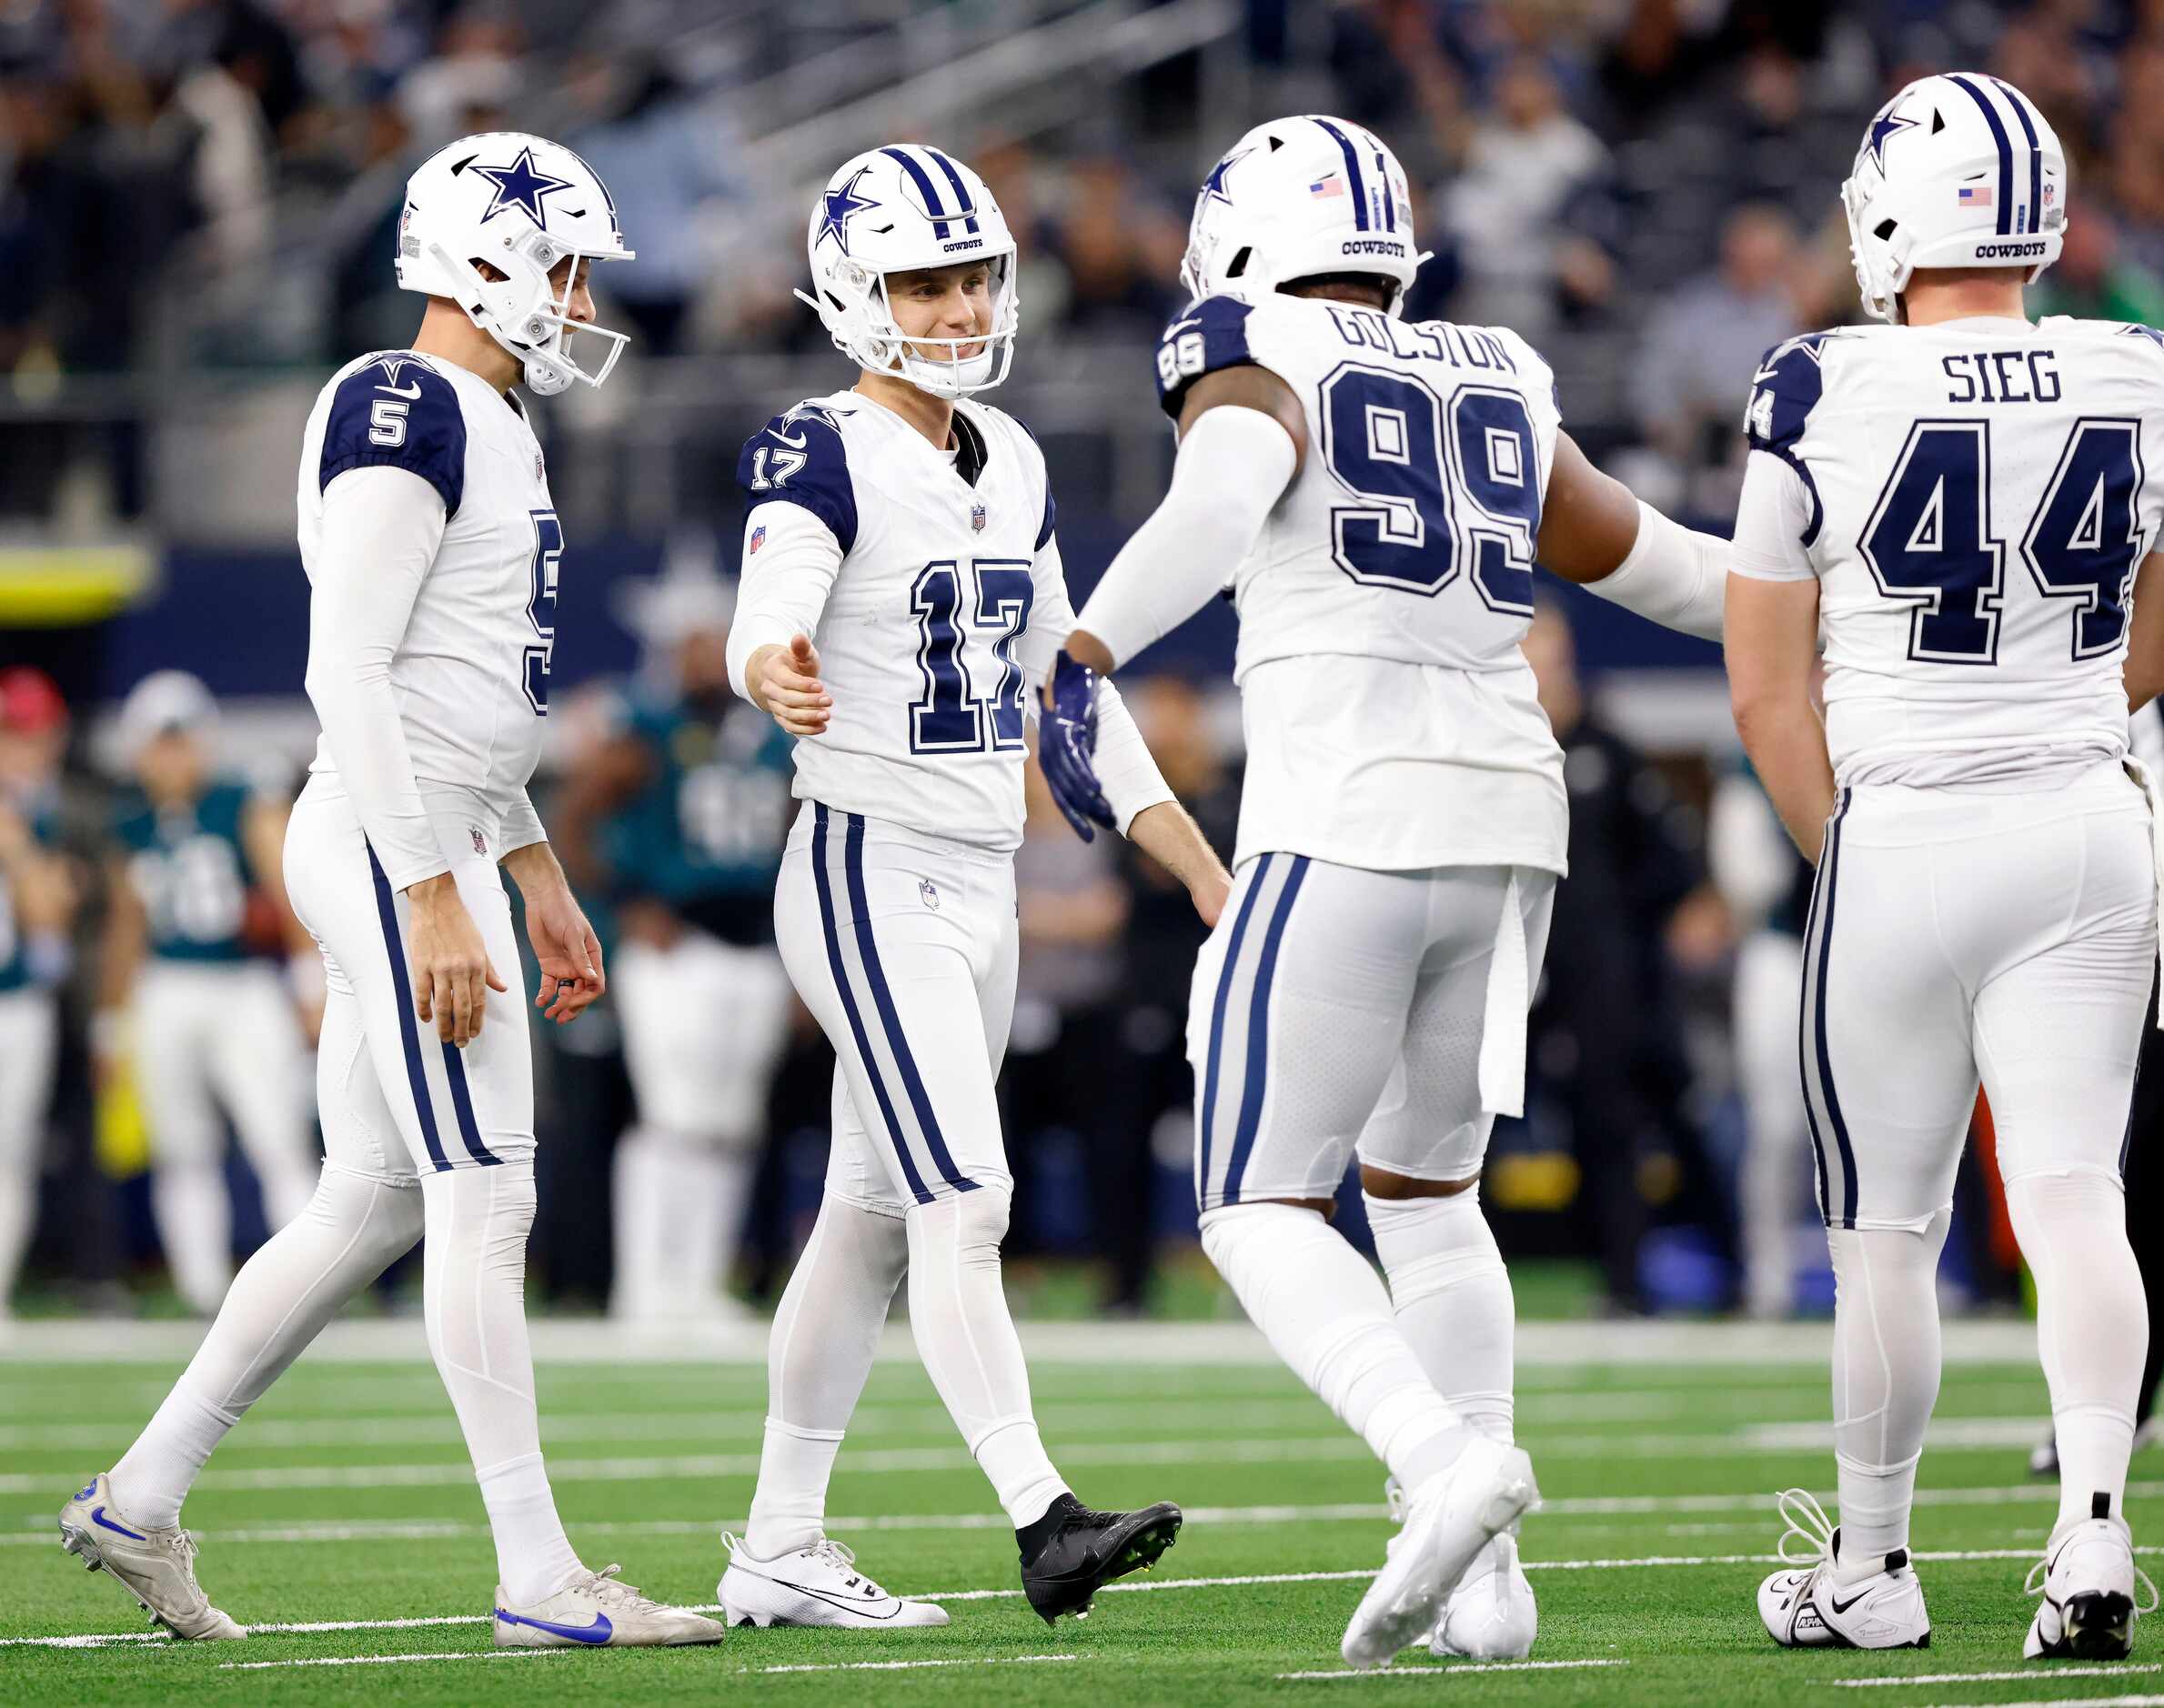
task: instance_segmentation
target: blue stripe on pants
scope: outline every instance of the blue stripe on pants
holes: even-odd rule
[[[482,1166],[499,1166],[502,1160],[488,1150],[479,1136],[460,1050],[453,1044],[444,1043],[440,1045],[443,1052],[449,1090],[461,1139],[472,1159]]]
[[[1817,969],[1813,1010],[1819,1080],[1827,1120],[1833,1130],[1844,1174],[1841,1214],[1836,1221],[1827,1204],[1829,1225],[1853,1230],[1857,1213],[1858,1191],[1853,1148],[1839,1105],[1831,1066],[1827,1020],[1827,999],[1831,940],[1834,929],[1838,870],[1840,826],[1850,803],[1850,793],[1843,790],[1832,818],[1822,859],[1825,869]]]
[[[894,1004],[879,957],[871,920],[864,879],[862,856],[865,821],[861,815],[848,814],[844,849],[845,872],[860,955],[883,1030],[933,1163],[946,1182],[961,1191],[977,1190],[977,1183],[961,1173],[951,1156]]]
[[[815,801],[815,824],[810,854],[830,969],[840,999],[860,1060],[863,1062],[907,1184],[916,1201],[928,1204],[934,1201],[915,1167],[891,1098],[871,1051],[870,1041],[849,978],[841,950],[827,861],[828,808]]]
[[[1260,889],[1266,880],[1273,856],[1266,853],[1261,857],[1235,919],[1213,1005],[1210,1038],[1203,1076],[1203,1101],[1198,1128],[1198,1203],[1208,1197],[1210,1182],[1210,1144],[1213,1130],[1226,1010],[1243,938]]]
[[[417,1018],[404,950],[398,926],[393,893],[372,846],[366,843],[380,921],[389,961],[404,1050],[412,1094],[428,1157],[434,1168],[442,1171],[451,1167],[441,1146],[420,1052]]]
[[[1307,856],[1294,856],[1277,900],[1258,958],[1246,1034],[1247,1060],[1240,1115],[1227,1170],[1223,1202],[1229,1204],[1239,1202],[1239,1189],[1256,1136],[1267,1090],[1269,1011],[1275,965],[1291,909],[1311,863]]]

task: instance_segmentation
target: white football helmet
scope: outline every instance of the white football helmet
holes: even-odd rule
[[[1392,151],[1364,127],[1328,116],[1306,115],[1262,124],[1243,136],[1209,174],[1198,194],[1180,277],[1195,299],[1230,290],[1247,296],[1272,292],[1292,280],[1330,274],[1373,274],[1392,287],[1388,313],[1397,316],[1418,268],[1429,257],[1415,249],[1410,193],[1404,169]]]
[[[2055,131],[2033,104],[2008,83],[1981,74],[1951,73],[1913,81],[1878,113],[1868,128],[1841,195],[1851,234],[1852,256],[1866,312],[1883,322],[1897,320],[1898,296],[1917,267],[2020,266],[2030,283],[2060,255],[2067,215],[2068,184],[2066,157]]]
[[[485,133],[464,137],[430,156],[410,176],[400,222],[396,269],[400,288],[454,300],[484,330],[523,362],[525,383],[538,396],[555,396],[578,380],[598,387],[609,377],[628,341],[625,334],[591,325],[573,325],[568,310],[579,267],[569,269],[560,296],[550,287],[549,274],[567,254],[592,262],[635,258],[624,243],[614,202],[599,176],[575,152],[544,138],[523,133]],[[607,354],[591,372],[572,357],[569,347],[574,332],[602,340]],[[477,268],[483,261],[505,276],[488,281]]]
[[[795,293],[818,313],[837,347],[865,370],[897,374],[932,395],[959,398],[1001,384],[1011,367],[1019,320],[1017,245],[996,202],[977,174],[936,147],[907,143],[876,148],[852,158],[837,171],[813,206],[807,232],[813,291]],[[891,273],[981,261],[990,265],[993,327],[987,339],[909,339],[895,323],[885,284]]]

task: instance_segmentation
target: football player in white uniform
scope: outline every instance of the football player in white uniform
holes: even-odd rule
[[[2062,1460],[2062,1492],[2026,1654],[2115,1658],[2130,1648],[2137,1576],[2122,1504],[2146,1331],[2144,1292],[2125,1233],[2121,1169],[2137,1050],[2159,945],[2151,809],[2126,765],[2129,687],[2164,668],[2164,580],[2152,574],[2164,490],[2164,347],[2149,327],[2024,316],[2022,289],[2058,256],[2068,213],[2066,164],[2053,130],[2026,95],[1991,76],[1953,73],[1912,82],[1871,123],[1842,193],[1865,308],[1884,325],[1794,338],[1768,352],[1754,379],[1746,426],[1750,447],[1727,592],[1727,666],[1743,742],[1793,839],[1818,869],[1807,934],[1800,1050],[1819,1197],[1837,1283],[1832,1392],[1841,1529],[1798,1491],[1783,1502],[1807,1557],[1761,1587],[1760,1614],[1781,1643],[1922,1646],[1930,1623],[1908,1550],[1915,1478],[1941,1368],[1935,1281],[1958,1159],[1980,1079],[1989,1096],[2010,1219],[2038,1287],[2040,1346]],[[1825,724],[1810,711],[1807,684],[1821,636],[1826,650]]]
[[[1567,845],[1563,763],[1519,644],[1533,612],[1535,561],[1666,624],[1709,638],[1719,632],[1719,543],[1674,525],[1595,470],[1560,427],[1552,372],[1511,330],[1401,320],[1398,312],[1419,263],[1404,169],[1374,135],[1337,118],[1302,116],[1257,126],[1218,163],[1198,194],[1183,280],[1195,299],[1166,331],[1155,358],[1163,403],[1181,431],[1172,487],[1086,603],[1055,675],[1045,774],[1072,809],[1103,819],[1089,767],[1091,682],[1179,625],[1229,583],[1242,618],[1237,658],[1248,754],[1232,899],[1196,969],[1188,1024],[1198,1103],[1196,1179],[1204,1248],[1281,1355],[1383,1459],[1404,1496],[1404,1529],[1344,1636],[1345,1659],[1374,1666],[1430,1631],[1435,1652],[1523,1656],[1535,1617],[1513,1536],[1536,1493],[1527,1456],[1512,1442],[1512,1291],[1476,1190],[1494,1116],[1522,1109],[1526,1015]],[[1353,1153],[1390,1289],[1326,1220]]]
[[[1042,1445],[999,1269],[1012,1189],[993,1091],[1014,1001],[1018,939],[1012,854],[1022,839],[1025,728],[1032,696],[1072,623],[1043,456],[1021,423],[975,399],[1007,374],[1018,318],[1016,241],[977,175],[938,149],[911,145],[872,149],[841,166],[814,206],[809,233],[813,307],[861,374],[853,388],[795,406],[747,442],[738,473],[749,503],[742,589],[728,652],[732,682],[793,736],[798,813],[775,896],[778,945],[795,987],[838,1050],[832,1151],[820,1219],[779,1308],[770,1355],[770,1417],[748,1535],[735,1542],[719,1595],[731,1622],[869,1625],[945,1623],[941,1609],[884,1596],[822,1532],[825,1489],[894,1290],[907,1272],[911,1325],[928,1371],[1016,1529],[1026,1592],[1044,1618],[1086,1610],[1099,1583],[1152,1562],[1174,1539],[1182,1516],[1169,1502],[1126,1513],[1092,1512],[1077,1502]],[[1230,877],[1166,788],[1122,705],[1108,689],[1099,704],[1110,818],[1188,885],[1203,917],[1214,919]]]
[[[350,362],[321,392],[303,438],[298,495],[300,551],[312,588],[307,686],[324,736],[287,831],[284,871],[293,908],[324,950],[328,987],[317,1080],[327,1159],[311,1203],[244,1266],[197,1355],[134,1447],[62,1509],[65,1549],[111,1573],[176,1636],[245,1635],[196,1586],[192,1538],[177,1526],[182,1499],[215,1445],[349,1298],[424,1234],[427,1338],[465,1434],[495,1537],[499,1572],[491,1628],[499,1647],[718,1642],[720,1623],[654,1603],[606,1572],[587,1571],[565,1537],[541,1458],[523,1292],[527,1238],[534,1215],[532,1078],[511,916],[498,863],[519,883],[547,1018],[567,1023],[602,993],[601,955],[526,794],[546,712],[561,535],[517,381],[545,397],[607,377],[622,338],[590,327],[589,264],[629,257],[607,189],[576,154],[537,136],[498,133],[463,138],[416,169],[399,225],[398,284],[429,298],[414,347]],[[573,356],[574,332],[608,347],[598,369]]]

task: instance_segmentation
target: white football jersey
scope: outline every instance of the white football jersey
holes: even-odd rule
[[[442,496],[448,517],[438,554],[417,597],[390,673],[416,779],[471,788],[497,799],[522,791],[538,763],[548,697],[562,536],[546,480],[542,452],[518,401],[457,364],[404,351],[371,354],[347,365],[321,391],[307,425],[298,486],[298,539],[304,567],[314,581],[322,550],[324,492],[338,476],[357,467],[404,467],[428,481]],[[335,772],[327,743],[320,740],[311,770]]]
[[[1054,538],[1054,512],[1042,453],[1024,427],[1002,412],[969,399],[954,407],[954,450],[941,451],[901,417],[853,390],[797,404],[746,442],[738,468],[748,507],[740,631],[809,629],[834,707],[823,734],[794,743],[796,797],[990,849],[1011,850],[1022,842],[1024,734],[1029,679],[1043,676],[1074,622]]]
[[[1762,579],[1819,579],[1828,747],[1840,785],[1977,783],[2121,756],[2129,735],[2123,675],[2132,578],[2164,521],[2164,480],[2146,477],[2152,461],[2164,475],[2164,339],[2148,327],[2057,317],[2036,323],[1983,317],[1929,326],[1847,328],[1793,339],[1767,353],[1755,379],[1746,427],[1751,452],[1736,530],[1736,570]]]
[[[1565,872],[1568,818],[1561,757],[1519,645],[1532,615],[1535,548],[1559,422],[1552,370],[1521,337],[1507,329],[1400,321],[1354,305],[1271,293],[1252,303],[1226,294],[1195,302],[1166,330],[1156,355],[1162,403],[1176,419],[1190,383],[1212,371],[1252,363],[1281,377],[1302,401],[1309,434],[1303,462],[1232,586],[1240,618],[1236,665],[1248,748],[1237,860],[1277,849],[1373,869],[1512,864]]]

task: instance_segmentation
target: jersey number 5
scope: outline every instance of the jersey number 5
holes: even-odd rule
[[[558,517],[554,511],[538,510],[531,513],[537,534],[531,567],[531,590],[526,611],[537,641],[524,648],[524,689],[536,716],[547,717],[563,536]]]
[[[966,571],[959,560],[928,562],[913,583],[911,603],[920,633],[918,661],[925,692],[909,708],[911,751],[918,753],[958,753],[1020,749],[1024,746],[1023,670],[1012,656],[1012,644],[1027,625],[1035,595],[1031,565],[1026,560],[971,560]],[[986,636],[997,679],[989,695],[976,689],[979,669],[970,660],[971,636]]]
[[[1334,477],[1359,503],[1333,507],[1334,558],[1354,582],[1431,598],[1459,577],[1462,548],[1471,553],[1473,585],[1491,610],[1528,616],[1534,608],[1532,574],[1542,503],[1536,442],[1531,416],[1518,394],[1485,384],[1462,384],[1446,401],[1419,377],[1348,363],[1335,369],[1322,384],[1324,457]]]
[[[2005,542],[1991,535],[1991,455],[1988,422],[1969,419],[1916,421],[1858,545],[1884,595],[1913,605],[1908,657],[1918,661],[1989,665],[1995,662],[2001,610],[2005,604]],[[2142,551],[2138,507],[2142,480],[2137,421],[2085,417],[2075,423],[2020,544],[2020,555],[2042,597],[2074,601],[2073,659],[2109,653],[2125,634],[2129,582]]]

